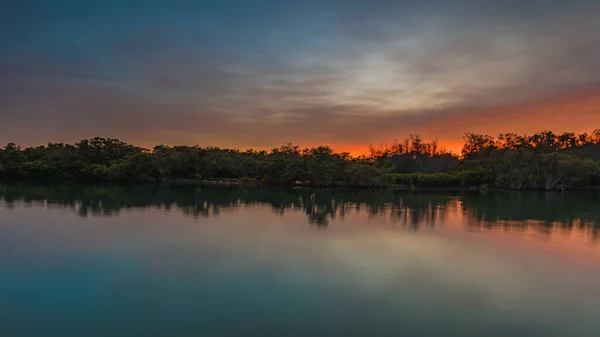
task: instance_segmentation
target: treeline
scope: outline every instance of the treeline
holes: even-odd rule
[[[410,137],[401,142],[396,141],[390,145],[384,144],[371,149],[371,157],[382,166],[392,167],[394,183],[419,187],[438,187],[477,186],[485,188],[521,189],[543,189],[547,190],[596,187],[600,186],[600,129],[589,133],[578,134],[568,133],[556,134],[550,131],[545,131],[531,135],[520,135],[512,133],[501,134],[497,137],[472,133],[466,133],[463,138],[464,144],[460,155],[451,154],[443,150],[437,150],[437,143],[423,143],[419,137],[415,136]]]
[[[561,189],[600,186],[600,129],[588,134],[563,133],[557,134],[547,131],[532,135],[502,134],[497,137],[468,133],[464,137],[465,142],[461,154],[455,154],[438,145],[437,141],[426,142],[418,135],[412,135],[400,141],[370,147],[369,153],[355,158],[346,153],[335,153],[331,148],[324,146],[303,149],[289,144],[267,151],[227,149],[195,146],[156,146],[152,149],[146,149],[128,144],[116,139],[94,138],[73,144],[51,143],[45,146],[22,148],[11,142],[0,150],[0,179],[8,181],[113,181],[118,182],[207,181],[225,181],[248,184],[331,186],[358,186],[371,187],[397,184],[413,187],[480,187],[516,189]]]
[[[462,152],[462,167],[466,170],[477,170],[486,173],[486,182],[498,187],[513,189],[544,189],[548,190],[578,187],[600,186],[600,130],[596,130],[589,134],[564,133],[559,135],[546,131],[532,135],[503,134],[496,138],[485,135],[480,135],[469,133],[464,136],[465,142]]]
[[[23,148],[11,143],[0,150],[0,179],[12,181],[104,181],[127,182],[190,181],[222,180],[242,182],[249,184],[270,184],[289,185],[298,182],[313,186],[347,185],[352,186],[386,186],[392,183],[389,169],[382,167],[363,159],[353,158],[347,153],[335,154],[331,148],[324,146],[301,150],[296,146],[290,144],[268,151],[222,149],[214,147],[186,146],[177,146],[171,147],[160,145],[150,150],[128,144],[116,139],[95,138],[72,144],[52,143],[45,146]]]

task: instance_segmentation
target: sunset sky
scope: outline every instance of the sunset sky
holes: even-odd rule
[[[15,142],[25,146],[57,142],[72,142],[96,136],[113,137],[142,146],[186,144],[191,145],[268,149],[290,141],[302,147],[326,144],[339,151],[364,152],[369,143],[377,143],[418,133],[427,140],[435,137],[450,149],[458,151],[464,131],[494,134],[506,132],[531,133],[544,130],[584,132],[600,126],[600,0],[450,0],[428,1],[407,0],[201,1],[93,1],[7,0],[0,11],[0,143]]]

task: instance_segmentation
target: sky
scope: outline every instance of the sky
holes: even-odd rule
[[[449,149],[459,151],[465,131],[495,135],[506,132],[533,133],[544,130],[584,132],[600,127],[600,0],[418,0],[190,1],[146,1],[4,0],[0,14],[0,143],[14,142],[26,146],[57,142],[72,142],[97,136],[115,138],[148,148],[158,144],[268,149],[290,142],[303,147],[328,144],[336,150],[360,154],[373,144],[418,133],[426,140],[436,138]]]

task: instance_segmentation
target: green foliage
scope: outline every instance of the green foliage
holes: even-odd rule
[[[425,174],[423,173],[396,174],[390,174],[394,184],[421,187],[464,187],[475,186],[486,183],[488,181],[493,180],[493,174],[482,170],[466,170],[464,171],[456,171],[444,173]]]
[[[557,135],[549,131],[538,133],[531,136],[511,134],[502,134],[497,139],[487,136],[468,134],[464,137],[466,142],[463,148],[463,161],[461,165],[463,170],[481,169],[494,173],[493,186],[500,188],[515,189],[544,189],[548,190],[595,186],[599,186],[600,158],[600,131],[595,130],[590,137],[587,133],[578,135],[571,133],[565,133]]]
[[[268,151],[225,149],[213,147],[159,145],[149,150],[130,145],[116,139],[96,138],[81,141],[75,144],[50,143],[46,146],[38,146],[23,149],[12,142],[0,149],[0,179],[28,181],[56,181],[75,180],[133,182],[186,181],[224,181],[229,183],[293,185],[378,187],[396,184],[417,188],[436,187],[451,187],[525,189],[561,189],[600,186],[600,129],[590,133],[578,134],[570,133],[556,134],[546,131],[529,136],[509,133],[494,137],[469,133],[464,136],[465,143],[460,158],[440,147],[436,140],[427,143],[418,135],[411,135],[402,141],[370,148],[370,155],[354,158],[346,153],[336,153],[326,146],[302,149],[290,143]]]
[[[81,172],[83,176],[90,179],[91,180],[104,180],[109,178],[109,171],[107,166],[102,164],[87,164],[89,165],[85,165]]]
[[[255,183],[257,179],[249,177],[244,177],[239,180],[239,181],[243,183]]]
[[[142,182],[150,182],[158,180],[163,177],[163,171],[156,156],[148,153],[140,152],[141,153],[136,153],[126,157],[122,160],[110,166],[108,170],[108,176],[113,180],[119,181]]]
[[[393,179],[388,169],[382,168],[366,163],[353,163],[349,168],[349,184],[353,186],[374,187],[379,187],[388,186],[393,183]]]

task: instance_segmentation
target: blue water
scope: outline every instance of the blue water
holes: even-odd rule
[[[600,247],[596,220],[598,195],[592,194],[412,194],[388,191],[270,190],[265,191],[177,189],[42,187],[5,187],[0,202],[0,337],[99,336],[539,336],[599,336],[600,325]],[[526,203],[535,208],[530,210],[519,206]]]

